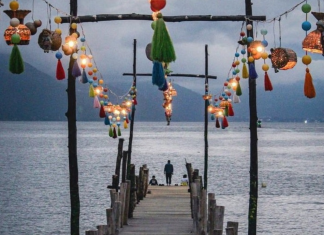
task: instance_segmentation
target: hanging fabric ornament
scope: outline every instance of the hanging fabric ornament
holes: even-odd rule
[[[100,107],[99,117],[101,118],[105,118],[106,116],[105,112],[104,107],[102,104]]]
[[[118,136],[122,136],[121,135],[120,123],[119,122],[117,123],[118,129]]]
[[[223,118],[222,125],[223,130],[224,129],[229,126],[228,121],[225,115]]]
[[[104,124],[107,125],[111,125],[108,115],[105,115],[105,117]]]
[[[231,103],[229,101],[228,106],[228,116],[234,116],[234,111]]]
[[[243,61],[242,75],[242,77],[246,79],[247,78],[249,78],[249,75],[246,64],[246,60],[244,57],[242,60],[244,59],[245,61],[244,63]]]
[[[153,85],[157,85],[158,87],[162,87],[164,85],[165,81],[165,76],[163,66],[161,62],[155,61],[153,63],[152,80]]]
[[[127,129],[128,127],[128,123],[126,118],[123,123],[124,127],[124,129]]]
[[[213,114],[212,113],[211,118],[212,121],[215,120],[215,115]]]
[[[228,105],[226,105],[224,111],[224,116],[228,116]]]
[[[249,60],[249,77],[250,79],[254,79],[258,78],[258,76],[256,72],[254,62],[253,64],[254,60],[254,59],[251,55],[248,60]]]
[[[164,83],[160,88],[159,86],[159,90],[163,91],[167,91],[169,86],[168,87],[168,83],[166,79],[164,79]]]
[[[11,37],[11,41],[14,45],[11,52],[9,62],[9,71],[14,74],[21,74],[23,71],[24,73],[24,62],[22,58],[21,54],[17,45],[19,43],[21,39],[19,34],[13,34]]]
[[[62,54],[59,50],[57,53],[56,51],[56,55],[55,55],[58,60],[57,64],[56,75],[57,80],[63,80],[65,77],[65,72],[61,62],[61,59],[63,55]]]
[[[220,128],[220,125],[218,117],[216,117],[216,126],[215,124],[216,128]]]
[[[131,121],[132,120],[131,113],[130,111],[128,114],[128,120]]]
[[[80,82],[84,84],[89,82],[88,81],[88,80],[85,69],[83,69],[81,79],[80,77]]]
[[[304,95],[308,98],[312,98],[316,97],[316,92],[313,84],[312,77],[309,71],[309,68],[306,68],[305,82],[304,85]]]
[[[265,72],[264,85],[265,91],[272,91],[273,89],[272,84],[267,72]]]
[[[240,103],[241,102],[239,96],[237,96],[234,92],[233,97],[233,103]]]
[[[156,14],[158,19],[157,19],[153,25],[154,25],[154,33],[152,41],[151,56],[152,60],[154,61],[158,61],[162,62],[169,63],[176,60],[176,55],[174,49],[173,44],[167,29],[161,13]]]
[[[91,98],[95,97],[95,93],[94,88],[92,84],[90,84],[89,89],[89,97],[93,97]]]
[[[116,125],[117,124],[113,124],[113,136],[112,136],[114,139],[117,138]]]
[[[112,125],[110,125],[109,132],[109,136],[112,137],[113,137],[113,130]]]
[[[97,96],[95,96],[94,99],[94,103],[93,107],[96,108],[100,108],[101,106],[100,102]]]
[[[234,93],[238,96],[241,96],[242,95],[242,91],[239,80],[237,83],[236,92]]]
[[[72,72],[72,76],[75,77],[79,77],[81,75],[81,71],[79,66],[77,62],[77,61],[76,59],[73,65]]]

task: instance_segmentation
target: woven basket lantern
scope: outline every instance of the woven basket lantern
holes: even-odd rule
[[[296,65],[297,61],[297,57],[296,53],[292,50],[287,48],[276,48],[272,50],[271,55],[271,60],[273,67],[282,70],[287,70],[292,68]]]
[[[322,54],[323,48],[321,42],[321,32],[318,30],[314,30],[306,36],[302,43],[303,50],[308,51],[314,53],[318,53]]]
[[[45,32],[46,33],[50,33],[50,38],[52,42],[51,45],[50,50],[55,51],[56,51],[61,47],[62,41],[61,35],[55,32],[56,31],[51,31],[48,29],[43,29],[43,30],[39,35],[38,42],[39,46],[43,49],[45,49],[45,46],[43,40]]]

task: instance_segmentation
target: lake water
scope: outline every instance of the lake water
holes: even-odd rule
[[[67,122],[0,122],[0,235],[18,234],[35,235],[54,234],[70,234],[70,209]],[[258,234],[267,235],[271,234],[284,235],[324,234],[323,222],[324,214],[324,123],[271,123],[263,122],[263,127],[258,129],[259,183],[264,182],[268,184],[266,188],[259,187],[258,214]],[[208,192],[216,193],[217,204],[225,206],[225,221],[239,221],[239,234],[247,234],[248,201],[249,197],[250,137],[248,123],[229,123],[229,127],[223,130],[214,128],[214,124],[210,122],[208,131],[209,153]],[[175,169],[172,183],[179,183],[182,175],[186,173],[185,161],[189,162],[203,174],[204,164],[204,123],[172,123],[169,127],[164,123],[153,123],[135,122],[132,158],[137,170],[141,165],[147,164],[151,175],[155,174],[159,183],[164,183],[163,167],[169,158]],[[109,191],[106,187],[111,183],[111,177],[114,172],[117,153],[118,140],[108,137],[108,128],[101,122],[78,122],[78,150],[79,184],[81,207],[80,233],[105,223],[105,209],[110,207]],[[129,130],[121,130],[125,140],[123,149],[127,151]]]

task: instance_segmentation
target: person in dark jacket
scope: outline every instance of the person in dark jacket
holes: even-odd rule
[[[167,185],[171,185],[171,180],[173,172],[173,166],[170,162],[170,161],[169,159],[167,165],[166,163],[164,169],[164,173],[166,176],[166,183]]]
[[[154,175],[153,174],[152,178],[149,183],[151,185],[158,185],[158,181],[156,180]]]

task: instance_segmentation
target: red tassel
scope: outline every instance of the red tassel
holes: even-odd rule
[[[266,91],[272,91],[273,89],[273,87],[270,79],[267,72],[265,72],[264,84],[265,90]]]
[[[228,116],[234,116],[234,111],[231,103],[228,103]]]
[[[60,59],[58,59],[56,74],[56,76],[57,80],[61,80],[65,78],[65,72]]]
[[[133,104],[136,105],[137,105],[137,99],[135,98],[133,98]]]
[[[216,128],[220,128],[220,124],[218,118],[216,118]]]
[[[224,115],[223,120],[223,128],[225,128],[229,126],[228,122],[226,117]]]
[[[102,105],[101,104],[99,115],[100,118],[105,118],[106,115],[104,110],[104,106]]]
[[[316,92],[313,84],[312,77],[310,73],[308,68],[306,68],[306,72],[304,86],[304,95],[308,98],[314,98],[316,96]]]
[[[129,120],[127,116],[126,117],[126,122],[128,125],[129,121]]]

